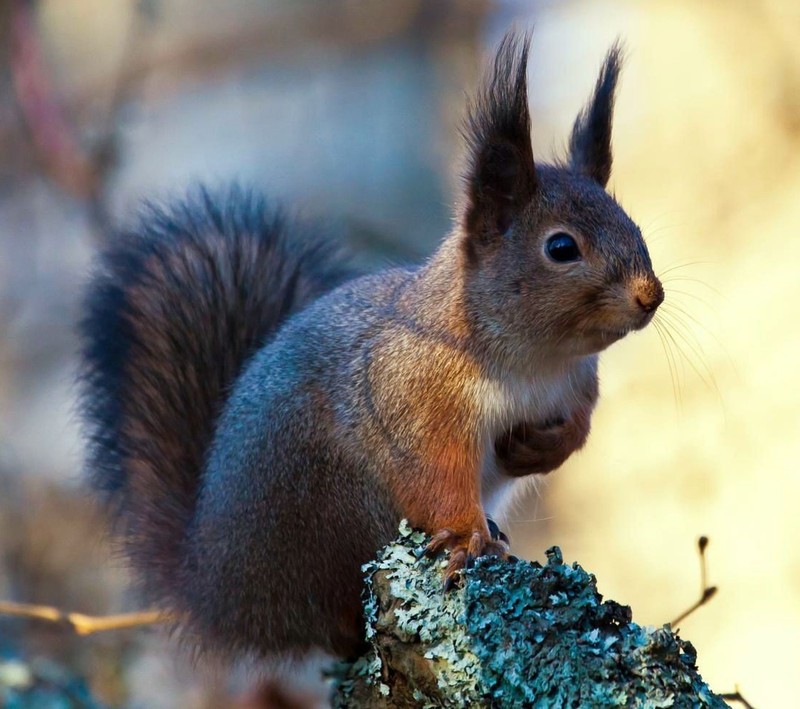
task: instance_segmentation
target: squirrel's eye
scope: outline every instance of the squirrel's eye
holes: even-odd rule
[[[549,237],[546,243],[546,250],[549,257],[554,261],[561,263],[570,262],[580,260],[581,254],[575,239],[570,235],[564,232],[559,232]]]

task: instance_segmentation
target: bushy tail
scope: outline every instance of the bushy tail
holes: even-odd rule
[[[120,234],[100,260],[88,290],[82,324],[82,404],[90,442],[89,460],[93,485],[116,515],[124,547],[151,600],[169,602],[176,589],[184,552],[186,529],[193,515],[205,457],[221,407],[244,362],[287,317],[353,275],[333,241],[307,227],[299,227],[249,193],[233,190],[219,197],[202,190],[179,205],[164,209],[148,205],[136,229]]]

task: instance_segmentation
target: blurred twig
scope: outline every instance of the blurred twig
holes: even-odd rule
[[[736,701],[740,703],[747,709],[755,709],[755,707],[746,700],[742,695],[737,687],[734,692],[720,695],[722,699],[732,701]]]
[[[95,168],[86,154],[82,151],[53,88],[34,21],[34,6],[30,0],[10,0],[10,70],[17,104],[39,160],[44,170],[58,185],[75,196],[85,197],[95,189],[98,177]]]
[[[45,174],[63,190],[86,202],[94,225],[95,238],[102,242],[105,238],[109,225],[105,196],[108,177],[115,166],[118,149],[118,120],[120,109],[129,98],[134,85],[141,75],[131,74],[127,69],[142,49],[142,32],[152,23],[155,13],[151,2],[136,0],[118,68],[111,87],[107,111],[97,140],[87,148],[82,146],[75,127],[68,118],[64,102],[53,85],[35,21],[35,8],[33,0],[10,0],[10,69],[16,102],[24,125],[29,135],[37,158]]]
[[[674,627],[688,616],[713,598],[717,591],[717,586],[707,586],[707,573],[705,553],[709,540],[707,536],[701,536],[698,540],[698,547],[701,569],[701,590],[700,597],[697,601],[671,621],[670,625]]]
[[[671,621],[670,625],[674,627],[688,616],[713,598],[718,590],[716,586],[707,586],[707,567],[705,551],[709,543],[709,539],[706,535],[698,538],[698,552],[700,560],[700,568],[701,590],[700,598],[688,608]],[[727,700],[740,702],[746,709],[755,709],[741,694],[737,686],[734,692],[720,695],[722,699]]]
[[[54,607],[5,601],[0,601],[0,614],[42,620],[68,626],[79,635],[88,635],[99,632],[172,622],[174,618],[160,611],[146,611],[104,616],[91,616],[79,613],[71,613],[63,611]]]

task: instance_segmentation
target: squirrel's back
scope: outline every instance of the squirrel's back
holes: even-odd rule
[[[186,530],[193,516],[205,457],[226,394],[248,357],[292,314],[353,275],[334,241],[309,226],[300,226],[247,191],[234,189],[218,196],[201,190],[168,209],[148,205],[137,226],[118,235],[100,259],[89,288],[82,323],[82,403],[90,438],[89,464],[93,485],[104,497],[122,531],[120,537],[149,598],[172,606],[185,558]]]

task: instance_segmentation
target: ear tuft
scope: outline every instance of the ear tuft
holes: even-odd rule
[[[512,30],[505,35],[498,48],[491,68],[484,80],[481,88],[469,105],[467,118],[463,130],[469,153],[468,169],[465,176],[467,199],[462,222],[468,237],[484,241],[507,230],[517,213],[530,199],[535,191],[536,179],[530,136],[530,119],[527,94],[527,63],[531,38],[530,33],[519,34]]]
[[[617,40],[607,54],[595,86],[593,96],[576,119],[571,136],[569,160],[572,169],[590,177],[605,188],[610,177],[612,164],[611,134],[616,86],[622,62],[622,46]]]

